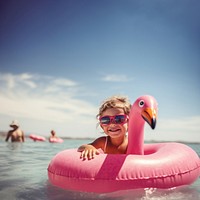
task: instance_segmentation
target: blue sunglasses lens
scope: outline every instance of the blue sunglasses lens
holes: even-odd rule
[[[124,123],[126,119],[127,118],[123,115],[119,115],[115,116],[114,120],[115,118],[115,123],[118,124]]]
[[[100,123],[104,125],[108,125],[112,122],[116,124],[121,124],[125,122],[126,120],[126,115],[118,115],[111,117],[112,116],[107,116],[100,118]]]
[[[106,116],[107,117],[103,117],[100,119],[100,123],[103,124],[110,124],[110,120],[111,122],[110,117]]]

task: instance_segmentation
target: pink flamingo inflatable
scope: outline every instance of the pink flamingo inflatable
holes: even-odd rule
[[[155,99],[153,97],[149,96],[142,96],[136,100],[132,107],[129,117],[130,124],[129,125],[129,130],[128,139],[129,143],[128,145],[127,154],[134,154],[143,155],[144,153],[144,125],[145,121],[150,125],[152,129],[154,129],[156,125],[157,115],[157,103]]]
[[[128,138],[129,142],[127,152],[127,154],[99,154],[95,159],[82,161],[80,158],[80,153],[75,149],[68,149],[57,154],[51,161],[48,167],[48,173],[49,181],[54,185],[68,190],[72,190],[88,192],[102,193],[115,192],[113,191],[141,188],[170,188],[193,183],[200,176],[200,160],[198,155],[191,148],[186,145],[178,143],[166,143],[144,144],[144,127],[145,121],[154,129],[156,124],[157,114],[157,101],[151,96],[146,95],[138,98],[133,105],[130,113]]]

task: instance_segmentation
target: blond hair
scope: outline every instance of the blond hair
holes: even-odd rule
[[[131,104],[128,98],[124,96],[116,95],[114,96],[112,96],[108,98],[104,101],[102,103],[99,109],[99,112],[96,117],[97,117],[97,118],[101,116],[104,111],[110,108],[121,108],[123,109],[125,114],[128,115],[129,115],[131,107]]]

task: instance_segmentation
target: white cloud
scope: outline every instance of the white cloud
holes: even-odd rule
[[[36,88],[37,86],[37,85],[33,80],[33,76],[27,73],[23,73],[18,75],[13,75],[15,74],[6,73],[8,74],[0,74],[0,78],[1,84],[5,85],[8,89],[12,89],[20,85],[20,84],[26,86],[30,87],[31,88]]]
[[[194,116],[192,117],[179,118],[167,119],[158,119],[157,124],[155,130],[151,130],[151,129],[147,124],[145,127],[145,136],[147,140],[156,140],[177,141],[186,141],[197,142],[199,141],[200,127],[200,116]]]
[[[75,88],[79,87],[77,86],[80,85],[76,82],[68,79],[60,78],[54,79],[56,78],[49,78],[49,80],[48,84],[45,85],[45,92],[48,93],[58,92],[65,91],[66,93],[66,90],[75,91]],[[76,85],[77,87],[75,87]]]
[[[76,91],[79,91],[78,83],[67,79],[61,78],[43,77],[41,76],[28,74],[24,73],[25,74],[12,75],[14,74],[0,74],[0,82],[1,86],[0,91],[1,113],[2,115],[11,116],[15,118],[27,118],[31,119],[48,121],[61,123],[65,121],[74,119],[78,118],[79,120],[96,115],[96,107],[89,103],[80,99],[75,98]]]
[[[36,88],[37,86],[37,85],[33,80],[32,82],[33,76],[27,73],[24,73],[16,76],[14,76],[17,82],[17,79],[20,79],[18,81],[22,83],[23,83],[31,88]]]
[[[85,93],[84,88],[87,92],[89,88],[85,88],[82,84],[72,80],[61,78],[57,78],[32,74],[24,73],[22,74],[0,74],[0,111],[1,130],[7,130],[9,122],[14,119],[18,119],[23,128],[28,132],[33,131],[40,133],[44,133],[48,134],[51,128],[55,128],[61,136],[88,137],[98,137],[96,127],[96,121],[95,117],[99,109],[89,101],[82,100],[79,95],[84,95],[88,96],[93,94]],[[177,140],[190,141],[199,141],[200,127],[200,116],[195,116],[179,119],[158,119],[155,131],[150,129],[149,125],[145,125],[145,140],[166,140],[173,141]]]
[[[6,83],[6,85],[9,89],[14,87],[15,85],[15,83],[14,78],[12,74],[2,74],[4,75],[0,74],[0,79],[1,83],[5,83],[0,85],[2,86],[5,85]]]
[[[75,86],[79,84],[71,80],[67,79],[60,78],[58,79],[53,80],[53,82],[55,85],[64,86]]]
[[[125,82],[130,80],[126,75],[122,75],[112,74],[108,74],[110,75],[105,75],[102,79],[103,81],[114,82]]]

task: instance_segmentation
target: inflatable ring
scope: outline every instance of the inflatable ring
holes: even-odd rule
[[[32,134],[28,136],[30,137],[28,138],[30,138],[34,141],[45,141],[47,139],[45,137],[37,135]]]
[[[50,138],[49,141],[51,143],[62,143],[63,141],[63,139],[59,138]]]
[[[49,181],[54,185],[65,189],[79,191],[101,193],[106,193],[121,190],[125,190],[139,188],[170,188],[193,183],[200,176],[200,160],[196,152],[186,145],[178,143],[169,143],[143,144],[143,133],[145,120],[153,129],[155,128],[157,112],[157,104],[154,98],[150,96],[142,96],[136,100],[132,107],[129,118],[129,122],[128,145],[127,154],[99,154],[94,159],[88,160],[80,160],[80,152],[77,152],[77,149],[68,149],[57,154],[51,161],[48,167],[48,173]]]

